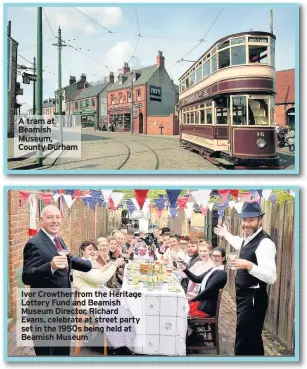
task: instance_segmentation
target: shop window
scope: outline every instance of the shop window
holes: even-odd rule
[[[202,67],[199,67],[196,71],[196,83],[200,82],[202,79]]]
[[[247,123],[247,116],[246,111],[247,111],[246,107],[247,103],[246,98],[245,96],[235,96],[237,97],[232,97],[232,117],[233,125],[246,125]]]
[[[204,64],[203,65],[203,78],[205,78],[209,76],[210,74],[210,60],[209,60]]]
[[[249,48],[249,63],[257,63],[268,64],[268,51],[267,53],[268,47],[266,46],[256,46],[250,45]]]
[[[232,61],[231,64],[233,65],[237,65],[246,64],[246,49],[245,45],[240,45],[242,46],[236,46],[231,48],[231,57]]]
[[[219,65],[219,69],[224,69],[222,68],[229,67],[230,65],[230,48],[223,50],[219,52],[219,59],[218,57]]]

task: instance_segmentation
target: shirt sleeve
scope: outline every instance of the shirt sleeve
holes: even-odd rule
[[[276,253],[276,247],[273,241],[267,238],[262,240],[259,245],[255,253],[257,258],[258,265],[253,264],[252,268],[249,272],[251,275],[268,284],[274,284],[277,278],[276,269],[275,257]]]
[[[236,250],[240,250],[243,242],[243,238],[239,237],[240,236],[235,236],[228,232],[225,236],[226,241],[230,243]]]

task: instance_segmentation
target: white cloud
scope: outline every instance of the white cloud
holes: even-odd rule
[[[82,7],[84,8],[77,8],[89,16],[94,19],[99,23],[106,27],[114,27],[118,26],[123,23],[124,17],[124,15],[122,9],[118,7],[111,7],[91,8],[93,7],[86,8]]]
[[[106,61],[106,65],[108,65],[110,70],[113,71],[116,76],[118,70],[119,69],[123,66],[124,62],[128,62],[132,55],[134,50],[134,46],[132,45],[127,41],[123,40],[118,42],[107,52]]]

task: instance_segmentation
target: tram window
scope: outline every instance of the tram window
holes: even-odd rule
[[[189,78],[190,82],[190,86],[193,86],[195,83],[195,72],[193,72],[190,76]]]
[[[249,117],[248,124],[251,125],[268,125],[269,123],[268,106],[269,100],[265,99],[249,99],[248,101]]]
[[[189,124],[190,122],[190,113],[187,113],[186,115],[187,119],[186,123]]]
[[[246,49],[245,45],[240,45],[242,46],[236,46],[231,48],[231,51],[232,65],[235,65],[246,64]]]
[[[195,124],[199,124],[200,123],[199,120],[199,111],[195,111]]]
[[[200,122],[201,124],[205,124],[205,110],[200,110]]]
[[[273,47],[275,47],[275,40],[271,38],[270,41],[270,45]]]
[[[250,45],[249,48],[249,63],[258,63],[267,64],[268,62],[267,53],[268,55],[267,48],[268,50],[267,46],[254,46]]]
[[[212,110],[210,109],[211,110],[206,110],[206,124],[212,124]]]
[[[212,55],[212,73],[214,73],[217,69],[217,55],[216,53],[213,57]]]
[[[222,43],[218,45],[218,49],[220,50],[225,48],[228,47],[229,47],[229,40],[227,41]]]
[[[186,84],[186,88],[189,88],[190,87],[190,83],[189,78],[190,77],[186,78],[185,82]]]
[[[200,82],[202,79],[202,67],[200,66],[196,71],[196,83]]]
[[[231,41],[231,45],[236,45],[240,44],[245,43],[246,39],[245,37],[240,37],[238,38],[232,39]]]
[[[208,61],[204,64],[203,65],[203,78],[205,78],[209,76],[210,74],[210,60]]]
[[[217,108],[216,111],[216,124],[227,124],[227,117],[228,109],[226,108]]]
[[[270,47],[270,63],[271,61],[270,65],[273,67],[275,67],[275,49],[274,47]]]
[[[232,100],[232,115],[233,125],[246,125],[247,123],[246,110],[246,98],[245,96],[242,96],[238,97],[233,97]]]
[[[219,69],[220,69],[231,66],[230,65],[230,48],[223,50],[219,52]]]
[[[194,112],[191,112],[190,115],[190,123],[193,124],[195,123],[194,116]]]

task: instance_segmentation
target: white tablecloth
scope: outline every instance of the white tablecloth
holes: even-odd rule
[[[128,283],[125,272],[122,289],[124,291],[142,292],[142,297],[137,299],[124,297],[122,303],[125,307],[129,309],[133,316],[140,319],[140,323],[135,326],[136,330],[136,336],[134,341],[133,350],[136,354],[153,355],[186,356],[186,351],[187,318],[189,311],[189,306],[183,289],[179,292],[172,292],[168,291],[168,286],[165,282],[162,290],[147,291],[147,288],[133,289]]]

